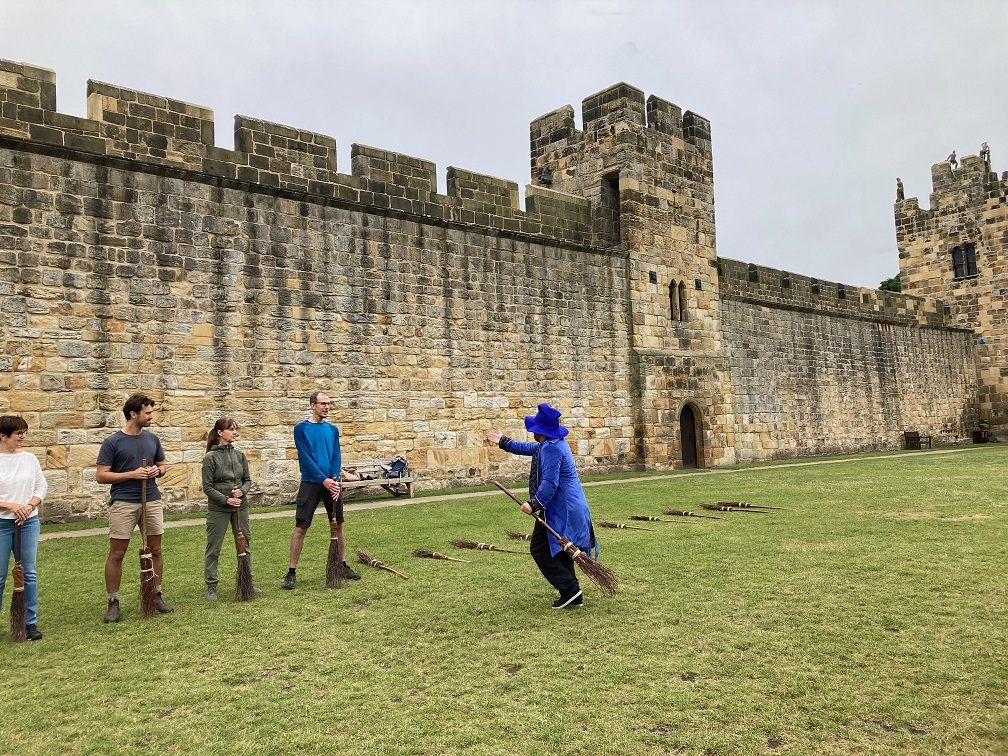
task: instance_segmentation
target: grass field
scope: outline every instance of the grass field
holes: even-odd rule
[[[505,497],[436,502],[349,514],[348,540],[410,575],[410,581],[360,566],[364,579],[336,592],[321,587],[327,538],[324,524],[310,531],[295,592],[279,590],[292,523],[284,518],[254,522],[255,573],[265,595],[251,603],[231,602],[234,556],[224,547],[220,603],[207,605],[202,582],[202,528],[173,529],[165,535],[165,594],[177,612],[145,622],[135,615],[135,547],[127,561],[122,624],[102,626],[104,537],[46,540],[39,555],[43,641],[16,646],[0,640],[0,684],[6,705],[4,751],[28,754],[211,753],[491,754],[1008,753],[1008,448],[990,447],[957,453],[857,459],[826,465],[764,467],[592,487],[588,491],[594,518],[616,520],[721,499],[740,499],[786,507],[771,514],[726,514],[725,519],[655,525],[657,532],[600,531],[603,561],[620,574],[624,587],[610,600],[586,584],[586,607],[554,612],[553,594],[527,555],[456,551],[447,543],[453,536],[508,545],[504,529],[528,529],[529,523]],[[417,547],[439,549],[473,561],[466,565],[413,558]]]

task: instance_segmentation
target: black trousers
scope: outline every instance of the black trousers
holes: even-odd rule
[[[575,573],[574,562],[571,556],[563,550],[555,556],[551,556],[547,529],[537,521],[534,527],[530,542],[530,552],[540,571],[547,581],[565,598],[581,589]]]

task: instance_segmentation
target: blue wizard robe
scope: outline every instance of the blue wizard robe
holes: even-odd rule
[[[597,555],[598,548],[594,540],[589,509],[568,443],[562,439],[549,439],[542,442],[523,442],[503,437],[500,444],[501,449],[514,454],[533,457],[529,477],[529,500],[534,510],[541,509],[545,512],[544,518],[551,527],[578,547],[589,553],[593,547]],[[548,536],[552,556],[556,556],[563,549],[551,532]]]

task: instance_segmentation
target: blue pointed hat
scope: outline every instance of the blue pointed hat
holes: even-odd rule
[[[524,420],[526,429],[530,432],[540,434],[550,439],[562,439],[568,435],[568,429],[560,424],[559,420],[561,413],[547,403],[539,403],[536,416],[526,416]]]

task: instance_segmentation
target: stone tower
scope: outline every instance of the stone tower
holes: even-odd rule
[[[582,131],[575,128],[573,107],[567,105],[532,121],[530,133],[532,181],[590,200],[593,245],[608,248],[626,260],[632,321],[630,346],[634,368],[638,451],[645,464],[702,466],[731,461],[732,445],[721,436],[730,425],[727,374],[721,367],[718,304],[711,134],[709,120],[652,95],[646,99],[641,90],[622,82],[582,100]]]
[[[955,170],[948,161],[932,165],[932,190],[929,209],[920,209],[917,197],[896,201],[894,210],[902,289],[906,294],[943,299],[955,324],[973,329],[977,339],[978,417],[1003,433],[1008,431],[1008,248],[1008,171],[999,178],[987,161],[976,156],[966,156]]]

